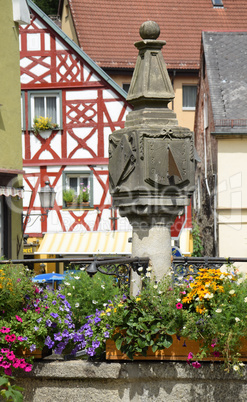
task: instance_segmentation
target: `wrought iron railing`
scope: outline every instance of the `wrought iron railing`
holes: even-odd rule
[[[174,257],[172,262],[173,274],[175,276],[180,276],[178,275],[184,276],[196,274],[200,268],[208,268],[215,269],[220,268],[224,265],[228,265],[236,263],[236,262],[247,263],[247,258],[237,258],[207,257]]]
[[[111,275],[116,277],[119,285],[125,284],[129,284],[131,270],[140,274],[138,268],[143,267],[141,272],[145,274],[149,262],[149,258],[137,258],[139,257],[132,258],[123,258],[80,258],[58,258],[36,259],[10,260],[4,260],[0,261],[0,264],[24,264],[33,263],[38,264],[59,262],[68,263],[70,264],[70,269],[73,269],[73,266],[76,265],[84,269],[91,277],[98,272],[103,273],[101,274]]]
[[[23,264],[34,263],[38,264],[47,263],[61,262],[70,264],[70,269],[73,269],[73,265],[77,265],[81,268],[84,268],[87,273],[92,276],[98,272],[108,275],[112,275],[116,277],[120,284],[124,284],[129,283],[131,269],[138,274],[145,274],[149,263],[149,258],[137,258],[139,257],[132,258],[128,257],[120,258],[92,258],[58,258],[36,259],[10,260],[4,260],[0,261],[0,264],[5,264],[9,263],[16,264]],[[225,265],[233,264],[238,262],[243,263],[247,263],[247,258],[240,258],[202,257],[173,257],[171,265],[174,276],[183,276],[195,274],[201,267],[214,269],[219,268]],[[138,270],[141,266],[143,270]]]

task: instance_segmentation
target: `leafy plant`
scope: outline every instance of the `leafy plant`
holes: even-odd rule
[[[200,229],[198,224],[194,219],[193,222],[192,232],[193,244],[193,251],[192,256],[195,257],[201,257],[203,254],[203,248],[201,238]]]
[[[146,278],[149,272],[143,278],[145,286],[137,297],[122,296],[115,298],[107,305],[103,311],[96,311],[95,315],[90,316],[87,322],[79,331],[83,337],[84,347],[90,356],[101,354],[105,347],[106,339],[111,337],[115,342],[116,346],[132,360],[137,352],[145,356],[149,347],[154,351],[169,347],[172,343],[172,335],[198,341],[199,345],[199,353],[194,356],[188,349],[188,363],[197,368],[201,365],[198,360],[208,356],[213,360],[220,355],[223,359],[225,371],[229,372],[231,368],[236,372],[240,372],[243,365],[239,359],[241,347],[241,339],[247,336],[246,320],[247,312],[247,279],[238,274],[232,266],[228,271],[217,269],[208,269],[202,268],[196,273],[190,267],[191,275],[183,277],[172,273],[158,283]],[[185,341],[183,346],[187,347]]]
[[[20,347],[30,350],[31,352],[37,349],[42,349],[46,344],[49,349],[58,349],[60,354],[66,346],[67,348],[73,336],[70,336],[74,329],[74,325],[71,316],[70,305],[63,294],[58,291],[54,291],[47,289],[37,294],[35,299],[30,300],[18,315],[4,318],[1,325],[12,330],[14,338],[22,341],[12,344],[12,350],[17,352]]]
[[[40,131],[52,130],[58,128],[58,124],[54,123],[51,122],[51,118],[40,116],[39,117],[35,117],[33,122],[34,122],[33,126],[35,135],[39,134]]]
[[[83,186],[81,189],[79,194],[77,198],[77,201],[79,205],[83,203],[84,202],[88,202],[89,200],[89,186]]]
[[[95,309],[103,310],[105,305],[117,295],[121,295],[121,291],[118,286],[115,277],[99,273],[95,274],[92,278],[82,268],[67,273],[66,278],[61,287],[61,291],[70,303],[73,320],[77,329],[88,320],[85,318],[91,314],[95,313]]]
[[[76,191],[72,188],[68,188],[70,189],[63,190],[63,198],[65,202],[76,202],[77,198],[75,192]]]
[[[24,267],[23,265],[5,264],[1,264],[0,267],[0,316],[8,316],[8,314],[14,315],[25,306],[27,300],[34,298],[36,296],[37,288],[31,280],[31,273],[28,268]]]
[[[23,401],[23,396],[22,394],[23,388],[18,386],[15,384],[13,384],[14,377],[10,376],[3,374],[5,375],[0,376],[0,395],[4,398],[9,401],[9,400],[17,402],[19,402]]]

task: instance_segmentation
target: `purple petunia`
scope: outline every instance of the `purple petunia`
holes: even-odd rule
[[[50,313],[50,314],[53,318],[57,318],[58,316],[58,314],[56,313],[52,313],[54,312]]]
[[[62,339],[62,335],[60,333],[60,332],[56,334],[54,334],[54,340],[59,341],[63,340]]]
[[[45,345],[47,345],[49,349],[53,349],[52,348],[54,345],[55,344],[50,337],[51,336],[47,336],[47,338],[45,340]]]
[[[100,319],[97,315],[94,320],[95,324],[99,322],[101,322],[101,317]]]

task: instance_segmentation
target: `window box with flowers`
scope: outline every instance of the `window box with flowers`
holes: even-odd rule
[[[246,325],[247,307],[247,280],[233,269],[224,272],[219,269],[206,269],[202,268],[197,273],[193,273],[188,277],[178,277],[174,280],[168,275],[158,283],[150,279],[150,271],[143,275],[144,288],[136,298],[124,295],[109,303],[104,311],[97,311],[95,315],[91,316],[83,332],[87,348],[91,350],[91,355],[96,355],[106,351],[106,358],[110,360],[135,359],[181,360],[185,360],[195,368],[199,368],[203,361],[222,361],[222,365],[228,373],[231,369],[240,373],[244,365],[243,361],[247,361],[247,329]]]
[[[52,132],[54,130],[59,128],[58,125],[59,124],[53,123],[51,122],[51,118],[40,116],[34,118],[33,125],[34,134],[37,136],[38,135],[40,135],[44,138],[48,138]]]
[[[63,194],[64,206],[67,208],[79,209],[88,208],[93,208],[93,176],[92,172],[84,171],[80,172],[80,171],[67,171],[63,173],[63,182],[64,190]],[[72,202],[72,199],[70,200],[65,199],[65,195],[70,194],[68,193],[73,193],[73,205],[68,205],[68,201]]]

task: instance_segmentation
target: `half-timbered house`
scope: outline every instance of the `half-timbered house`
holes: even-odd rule
[[[20,27],[20,55],[23,149],[24,185],[24,231],[31,239],[42,238],[44,233],[72,232],[77,234],[87,231],[108,231],[112,229],[129,229],[128,222],[124,219],[115,220],[116,212],[112,207],[108,181],[108,136],[115,130],[123,127],[126,114],[130,108],[125,99],[126,93],[71,40],[60,29],[54,22],[50,19],[32,2],[28,1],[32,15],[31,24]],[[38,193],[48,180],[56,195],[55,205],[48,215],[40,216],[44,212],[41,207]],[[51,131],[43,130],[42,123],[35,131],[34,118],[49,118],[53,126]],[[64,198],[64,190],[73,190],[73,202],[72,206]]]

